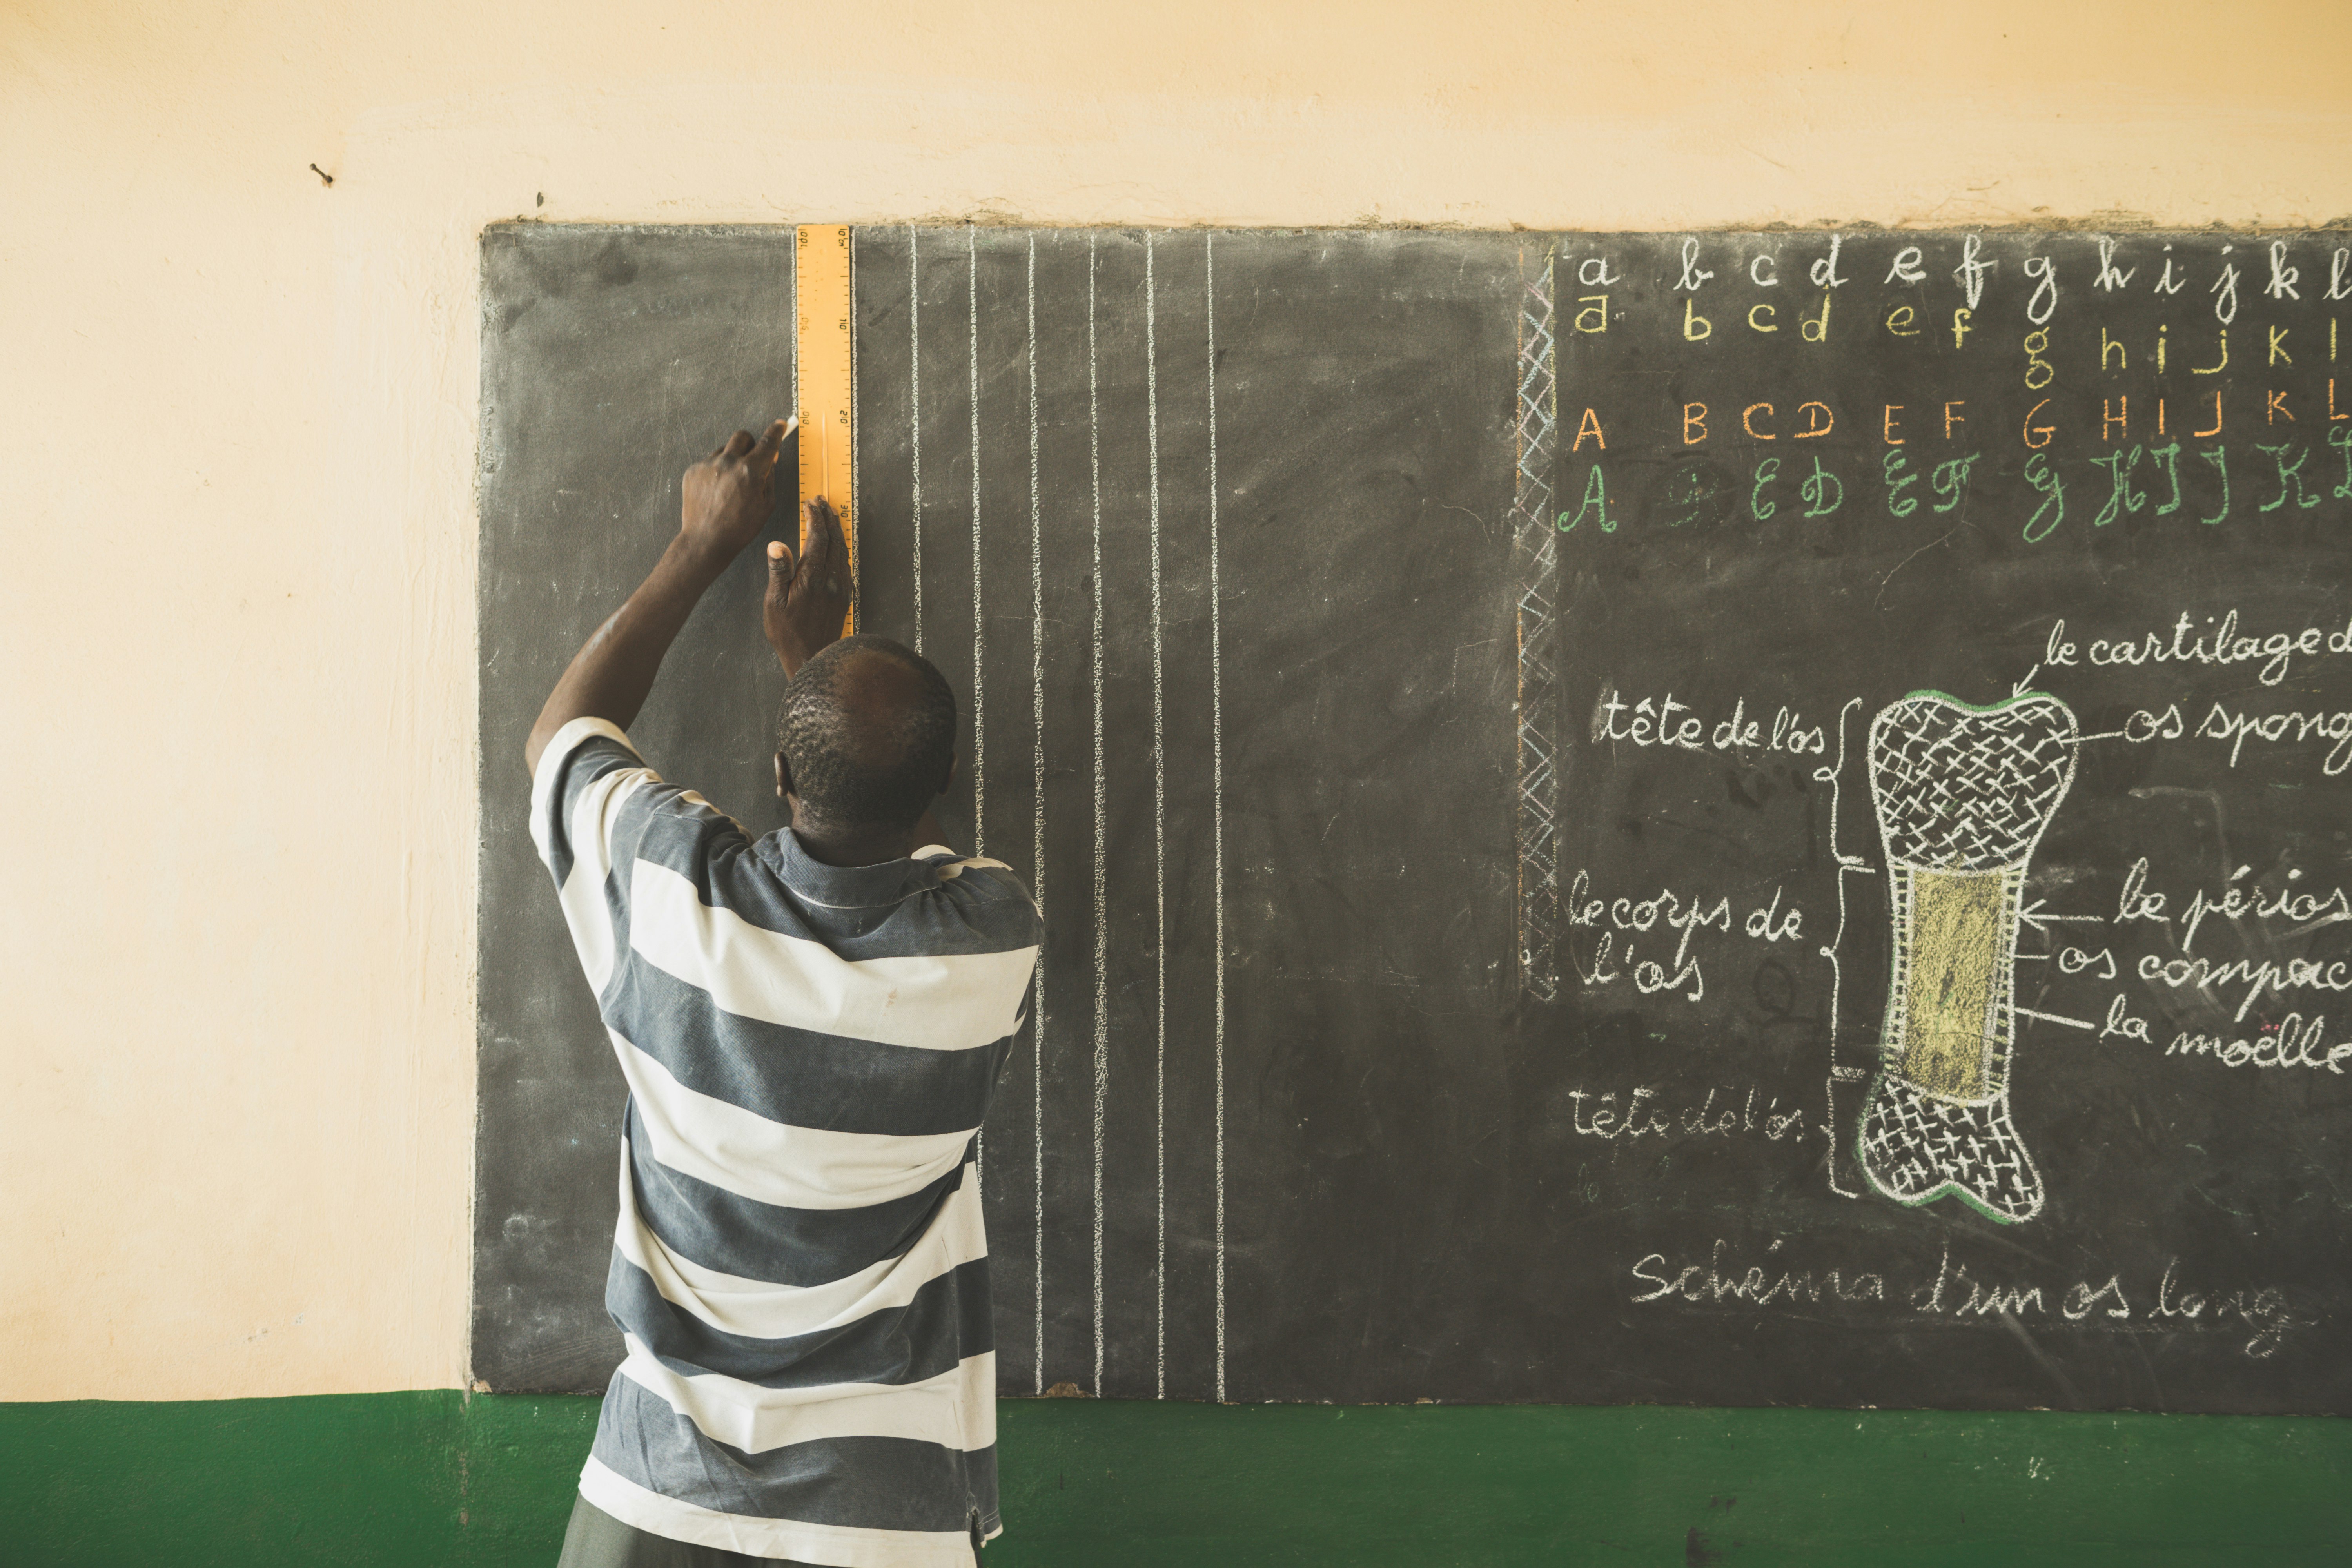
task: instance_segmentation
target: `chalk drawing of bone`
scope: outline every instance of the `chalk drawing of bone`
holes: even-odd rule
[[[2009,1070],[2015,1033],[2015,963],[2027,866],[2072,781],[2079,735],[2072,710],[2052,695],[2031,692],[1989,707],[1976,707],[1938,692],[1922,690],[1886,706],[1870,725],[1867,753],[1872,795],[1886,861],[1893,926],[1892,971],[1881,1042],[1882,1068],[1862,1116],[1857,1152],[1867,1179],[1880,1194],[1911,1206],[1952,1194],[2002,1223],[2030,1220],[2044,1205],[2042,1180],[2011,1120]]]

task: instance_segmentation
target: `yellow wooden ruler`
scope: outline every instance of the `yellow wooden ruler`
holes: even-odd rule
[[[803,500],[822,495],[835,508],[848,546],[852,606],[845,623],[845,634],[856,630],[858,559],[856,494],[854,307],[851,230],[848,225],[805,225],[796,228],[795,284],[796,348],[794,387],[798,430],[799,492]]]

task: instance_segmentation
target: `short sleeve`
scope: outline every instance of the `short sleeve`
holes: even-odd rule
[[[559,731],[541,754],[533,781],[530,823],[533,842],[554,880],[561,903],[588,979],[600,994],[612,973],[616,924],[610,897],[617,831],[631,799],[662,781],[642,760],[622,730],[604,720],[589,717],[574,720]]]

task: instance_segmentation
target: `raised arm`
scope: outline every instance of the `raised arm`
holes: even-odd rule
[[[680,529],[648,577],[586,642],[551,690],[524,745],[524,761],[534,773],[544,748],[565,724],[583,717],[602,718],[625,729],[637,717],[667,652],[703,593],[764,526],[773,508],[775,472],[797,439],[796,421],[778,420],[758,439],[740,430],[709,458],[688,468],[684,476]],[[796,490],[797,468],[785,463]]]

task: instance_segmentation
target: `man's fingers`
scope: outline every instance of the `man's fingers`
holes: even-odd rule
[[[804,505],[807,525],[799,580],[809,589],[840,600],[848,596],[845,574],[846,549],[837,511],[823,498],[814,498]]]
[[[811,573],[829,568],[838,553],[839,531],[838,515],[829,501],[819,496],[804,503],[803,558]]]
[[[751,450],[751,465],[763,478],[772,473],[781,456],[785,444],[796,430],[797,418],[791,420],[777,420],[771,425]]]
[[[729,458],[740,458],[751,451],[755,444],[754,438],[747,432],[738,429],[722,447],[719,456]]]

